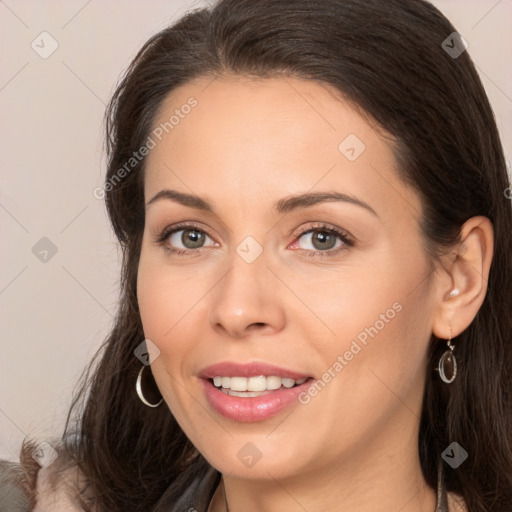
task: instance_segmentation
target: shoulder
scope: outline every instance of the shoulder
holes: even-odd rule
[[[23,480],[23,473],[20,464],[4,460],[0,460],[0,510],[7,510],[10,512],[29,512],[31,509],[31,500],[29,494],[22,484]]]
[[[33,512],[82,512],[84,510],[75,496],[80,476],[79,471],[75,468],[69,468],[61,471],[57,471],[50,466],[49,467],[40,469],[37,476],[36,493],[36,503]]]
[[[28,472],[22,463],[0,460],[0,511],[19,512],[84,512],[85,508],[83,508],[77,496],[77,490],[85,488],[85,479],[76,466],[63,467],[63,465],[53,464],[45,468],[38,467],[36,470]],[[95,508],[88,506],[87,510],[92,512]]]
[[[18,468],[16,482],[19,489],[24,491],[27,498],[28,503],[26,508],[2,508],[0,499],[0,511],[7,510],[17,512],[31,511],[36,512],[96,512],[93,503],[91,487],[77,463],[73,449],[61,441],[55,441],[51,446],[51,458],[47,452],[47,443],[38,443],[27,438],[23,443],[20,452],[20,463],[9,463]],[[0,498],[4,490],[0,489]]]

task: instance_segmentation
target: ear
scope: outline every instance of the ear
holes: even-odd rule
[[[435,336],[442,339],[446,339],[457,336],[469,326],[475,317],[485,298],[490,268],[494,250],[494,232],[492,224],[488,218],[481,216],[476,216],[468,220],[461,228],[461,242],[450,254],[443,258],[442,265],[437,274],[436,294],[437,302],[434,312],[432,331]]]

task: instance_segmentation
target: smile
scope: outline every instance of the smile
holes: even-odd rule
[[[219,389],[224,393],[230,396],[245,397],[252,397],[261,396],[271,391],[279,390],[281,388],[290,389],[305,382],[308,378],[302,378],[297,380],[290,378],[284,378],[277,376],[266,376],[262,375],[253,377],[225,376],[215,376],[212,381],[214,386]]]
[[[266,420],[293,406],[298,400],[298,396],[308,388],[315,378],[304,373],[257,361],[247,363],[221,362],[204,368],[198,375],[205,395],[206,400],[213,411],[231,420],[239,422],[256,422]]]

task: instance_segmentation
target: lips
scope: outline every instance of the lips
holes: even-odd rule
[[[204,379],[212,379],[217,376],[257,377],[262,375],[267,376],[277,376],[283,378],[290,378],[296,380],[311,377],[310,375],[304,373],[300,373],[270,364],[258,362],[252,362],[245,364],[230,362],[224,362],[212,365],[205,368],[200,372],[199,376]]]
[[[213,410],[226,418],[239,422],[252,422],[263,421],[272,417],[297,403],[299,395],[311,385],[313,378],[307,374],[264,363],[256,362],[244,364],[229,362],[224,362],[204,368],[200,373],[201,382],[206,398]],[[226,377],[241,377],[246,378],[264,376],[269,377],[274,376],[301,382],[291,387],[282,386],[278,389],[265,391],[258,393],[245,392],[235,393],[214,385],[214,378],[219,376]]]

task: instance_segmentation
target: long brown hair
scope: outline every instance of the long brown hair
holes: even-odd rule
[[[443,450],[456,440],[470,455],[457,470],[445,465],[446,488],[463,496],[471,512],[510,512],[512,505],[512,208],[504,193],[508,186],[505,160],[493,113],[473,63],[466,50],[455,58],[442,44],[457,29],[427,0],[220,0],[212,9],[194,10],[150,39],[135,57],[108,106],[106,118],[108,165],[107,184],[148,138],[157,109],[173,89],[195,78],[229,73],[260,77],[293,76],[331,85],[364,116],[393,138],[398,173],[421,197],[423,208],[421,226],[426,249],[433,260],[459,242],[459,231],[465,220],[482,214],[490,219],[495,229],[495,245],[486,298],[473,323],[455,340],[460,371],[454,383],[446,387],[433,371],[427,373],[418,447],[424,476],[430,487],[437,484],[437,465]],[[105,189],[108,214],[123,252],[120,306],[115,325],[83,379],[67,420],[61,451],[77,464],[88,480],[98,511],[148,511],[172,482],[180,489],[185,487],[193,474],[203,474],[210,467],[184,434],[167,407],[149,409],[135,395],[135,380],[141,364],[133,352],[144,338],[137,301],[136,279],[144,222],[143,180],[144,158],[118,183]],[[444,347],[432,339],[430,365],[433,369]]]

